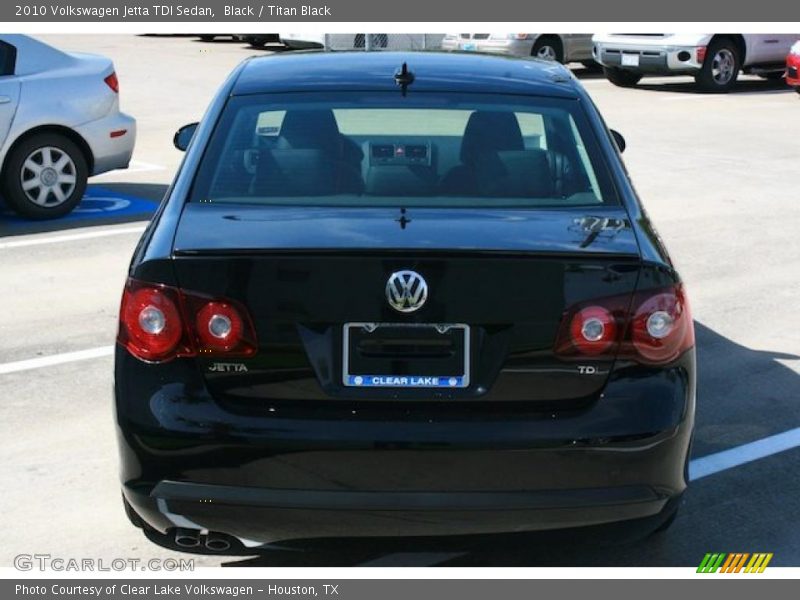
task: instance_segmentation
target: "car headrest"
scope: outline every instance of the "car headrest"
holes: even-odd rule
[[[524,149],[524,143],[517,118],[514,113],[506,111],[477,111],[472,113],[464,131],[461,148],[461,162],[470,166],[483,154],[501,151],[515,151]]]
[[[339,129],[332,110],[291,110],[286,112],[280,131],[280,146],[298,149],[314,149],[335,152],[339,150],[341,142]]]
[[[554,182],[547,151],[539,149],[516,151],[503,151],[483,157],[474,167],[477,191],[480,195],[489,197],[544,198],[554,196]]]
[[[270,151],[264,151],[260,153],[255,176],[251,186],[251,194],[270,197],[281,196],[315,196],[336,194],[336,174],[333,162],[327,158],[324,151],[313,149],[278,149]]]
[[[375,196],[428,196],[434,193],[437,181],[434,170],[426,166],[377,166],[373,165],[367,169],[364,193]]]

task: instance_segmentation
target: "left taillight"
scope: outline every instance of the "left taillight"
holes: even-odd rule
[[[112,72],[111,74],[104,78],[104,81],[108,86],[114,93],[119,93],[119,83],[118,78],[116,72]]]
[[[201,356],[252,356],[257,350],[254,328],[246,309],[240,304],[227,299],[215,298],[165,285],[144,283],[134,279],[129,279],[124,289],[119,319],[118,342],[134,356],[148,362],[165,362],[177,357]]]

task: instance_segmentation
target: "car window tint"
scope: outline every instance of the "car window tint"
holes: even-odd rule
[[[6,76],[15,74],[16,52],[16,48],[6,42],[0,41],[0,76]]]
[[[376,97],[303,102],[292,103],[266,95],[231,99],[208,144],[190,199],[207,203],[237,203],[452,207],[499,206],[530,207],[599,205],[618,203],[590,127],[575,102],[539,100],[531,103],[475,102],[469,95],[457,101],[431,102],[429,97],[397,102],[397,95],[388,95],[386,100]]]

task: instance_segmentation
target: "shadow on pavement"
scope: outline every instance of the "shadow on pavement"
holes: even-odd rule
[[[596,68],[588,68],[583,66],[571,65],[570,67],[573,73],[578,79],[582,80],[601,79],[605,79],[605,75],[600,67]]]
[[[800,479],[794,476],[800,469],[800,449],[794,449],[700,479],[691,485],[675,522],[669,530],[641,539],[641,532],[625,524],[552,532],[441,539],[323,539],[280,542],[275,548],[258,557],[225,560],[222,566],[355,566],[372,563],[385,566],[425,566],[426,555],[431,558],[431,566],[662,566],[697,567],[706,552],[774,552],[773,566],[800,566],[800,536],[796,516],[800,510]],[[797,355],[749,349],[696,322],[698,369],[698,406],[693,457],[704,456],[800,426],[800,374],[779,361],[800,360]]]
[[[744,80],[740,79],[728,94],[738,95],[757,94],[761,95],[795,93],[793,89],[786,84],[785,80],[750,79]],[[721,95],[701,90],[694,81],[683,78],[677,81],[661,81],[657,83],[649,83],[646,77],[641,82],[631,89],[638,89],[657,92],[686,93],[701,95]]]

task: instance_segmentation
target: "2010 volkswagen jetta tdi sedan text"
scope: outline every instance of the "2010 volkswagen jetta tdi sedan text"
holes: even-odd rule
[[[122,301],[115,369],[115,390],[125,504],[130,519],[161,545],[203,552],[246,553],[280,539],[347,536],[425,536],[530,531],[628,521],[651,530],[669,523],[687,484],[686,467],[694,416],[695,366],[693,326],[681,281],[635,194],[620,159],[621,136],[608,130],[587,94],[563,66],[535,60],[427,53],[313,54],[254,58],[237,67],[215,98],[202,122],[179,130],[174,143],[188,150],[175,182],[135,251]]]

